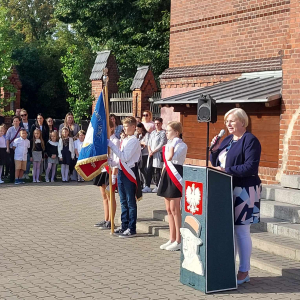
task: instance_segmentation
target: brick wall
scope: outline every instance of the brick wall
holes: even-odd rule
[[[217,0],[192,1],[186,0],[172,0],[171,5],[170,53],[170,68],[174,67],[198,65],[214,63],[255,59],[278,56],[278,52],[285,48],[289,27],[289,19],[290,1],[266,0],[239,0],[241,1]]]
[[[280,133],[280,146],[279,159],[280,167],[277,175],[277,179],[280,180],[283,173],[288,174],[300,174],[300,91],[300,40],[300,18],[300,4],[299,0],[291,0],[290,6],[289,35],[284,52],[283,61],[283,101],[281,114]]]
[[[103,84],[102,80],[96,80],[92,81],[92,95],[94,96],[95,100],[94,102],[93,100],[92,109],[92,113],[93,113],[99,96],[100,96],[101,93],[103,88]]]

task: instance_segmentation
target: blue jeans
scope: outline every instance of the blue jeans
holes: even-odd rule
[[[132,233],[136,233],[137,210],[136,197],[136,185],[128,179],[121,169],[118,172],[118,190],[120,198],[121,210],[121,215],[122,229],[125,230],[129,228],[131,232]]]
[[[25,170],[24,174],[29,174],[31,165],[30,156],[29,151],[27,154],[27,159],[26,172]]]

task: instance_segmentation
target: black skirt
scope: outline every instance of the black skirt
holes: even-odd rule
[[[6,165],[8,160],[9,160],[9,156],[7,152],[6,153],[6,148],[0,148],[0,165]],[[1,173],[0,175],[1,177]]]
[[[62,151],[62,155],[63,161],[62,159],[61,164],[71,165],[72,163],[71,152],[69,150],[69,145],[65,146],[64,145]]]
[[[95,177],[93,181],[93,185],[97,186],[101,186],[103,185],[108,186],[109,184],[109,174],[106,172],[102,172],[97,176]]]
[[[182,196],[182,192],[179,190],[178,189],[169,176],[165,168],[164,167],[159,184],[157,195],[162,197],[169,198],[181,198]],[[183,175],[183,166],[181,165],[173,165],[181,176]]]

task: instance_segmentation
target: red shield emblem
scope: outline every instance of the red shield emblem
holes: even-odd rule
[[[185,211],[194,215],[202,215],[203,197],[203,184],[198,182],[185,181]]]

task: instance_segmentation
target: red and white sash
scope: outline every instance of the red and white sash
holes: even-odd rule
[[[170,178],[179,191],[182,192],[183,180],[183,179],[176,169],[171,161],[167,161],[165,157],[166,146],[163,146],[162,151],[163,158],[165,165],[166,170]]]
[[[138,185],[136,177],[134,173],[130,167],[129,167],[127,163],[123,162],[121,162],[121,159],[119,162],[122,170],[126,177],[137,186]]]
[[[113,190],[114,192],[117,188],[117,178],[115,184],[113,184],[113,185],[112,188],[113,186]],[[107,164],[105,167],[106,172],[109,174],[109,167]]]

